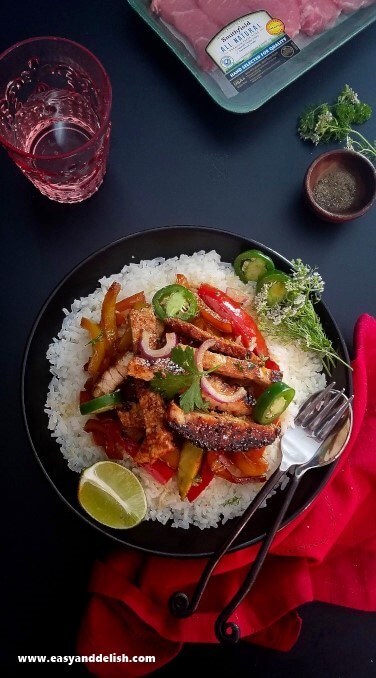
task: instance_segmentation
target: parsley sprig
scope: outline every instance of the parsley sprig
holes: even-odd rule
[[[150,383],[151,387],[167,399],[171,399],[180,394],[179,400],[182,410],[186,413],[193,411],[195,409],[207,411],[208,407],[208,403],[202,398],[200,383],[201,378],[207,375],[216,368],[206,371],[199,371],[196,365],[194,355],[194,350],[190,347],[185,348],[178,346],[172,350],[170,358],[183,372],[178,374],[157,372]]]
[[[328,143],[334,141],[346,141],[347,148],[358,152],[367,157],[372,161],[376,163],[376,142],[370,143],[359,131],[354,129],[352,125],[360,125],[367,121],[372,115],[372,108],[367,104],[359,100],[358,94],[348,85],[345,86],[333,104],[323,103],[306,111],[299,119],[298,132],[301,138],[313,142],[316,146],[320,143]]]

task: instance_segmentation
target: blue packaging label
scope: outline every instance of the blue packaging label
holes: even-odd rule
[[[206,51],[236,89],[240,91],[247,88],[294,56],[299,52],[299,48],[285,32],[285,27],[282,21],[271,17],[267,12],[262,10],[242,17],[223,28],[210,42],[206,47]]]

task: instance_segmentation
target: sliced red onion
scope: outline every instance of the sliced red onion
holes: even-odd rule
[[[241,471],[223,454],[219,454],[218,460],[226,470],[228,470],[232,477],[234,482],[239,484],[243,484],[253,482],[263,482],[267,479],[265,475],[255,476],[248,476],[244,477]]]
[[[200,383],[202,391],[218,402],[225,403],[232,403],[240,400],[248,394],[243,387],[239,387],[236,391],[230,394],[225,394],[217,390],[206,376],[203,376]],[[215,340],[208,339],[202,343],[195,353],[195,363],[197,368],[200,372],[204,371],[203,364],[204,356],[207,350],[211,348],[216,343]]]
[[[207,350],[211,348],[216,342],[214,339],[207,339],[209,340],[204,341],[195,353],[195,363],[198,370],[202,372],[203,370],[203,359],[205,354]]]
[[[216,389],[208,378],[204,376],[201,379],[201,387],[202,391],[218,402],[223,403],[233,403],[238,401],[242,399],[247,395],[247,391],[242,387],[237,388],[233,393],[226,394]]]
[[[151,334],[149,331],[143,330],[139,346],[140,352],[142,355],[144,357],[151,360],[161,358],[169,357],[173,348],[177,345],[177,337],[176,332],[166,333],[165,337],[166,341],[165,345],[158,349],[152,349],[150,346],[150,342]]]

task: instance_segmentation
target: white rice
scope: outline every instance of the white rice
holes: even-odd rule
[[[194,286],[206,282],[224,290],[231,286],[254,297],[254,283],[244,285],[235,274],[231,264],[221,262],[219,254],[213,251],[207,253],[200,251],[191,256],[184,255],[166,260],[162,258],[125,265],[121,272],[99,281],[100,285],[90,296],[74,301],[70,311],[64,309],[65,317],[60,331],[49,347],[47,355],[53,377],[49,387],[46,406],[51,434],[57,441],[70,469],[78,472],[98,461],[106,458],[104,451],[93,443],[91,436],[82,429],[88,417],[82,416],[79,411],[79,395],[87,378],[83,368],[90,356],[91,350],[86,332],[80,328],[81,317],[85,316],[99,322],[101,305],[105,293],[114,280],[122,284],[121,299],[143,290],[148,302],[156,290],[174,282],[176,273],[184,273]],[[159,521],[164,524],[171,520],[173,527],[188,528],[191,523],[203,528],[214,527],[241,513],[260,488],[261,484],[236,485],[216,477],[194,502],[182,501],[179,496],[175,477],[165,485],[160,484],[130,459],[124,462],[140,478],[146,493],[148,504],[146,519]],[[321,372],[321,363],[316,354],[304,352],[294,345],[282,345],[267,341],[271,356],[280,366],[283,372],[283,380],[296,390],[295,399],[281,418],[282,432],[291,424],[301,403],[312,393],[324,387],[326,378]],[[278,463],[280,448],[278,441],[266,449],[271,472]]]

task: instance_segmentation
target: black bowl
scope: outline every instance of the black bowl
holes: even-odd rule
[[[202,530],[192,525],[188,530],[175,528],[152,521],[145,521],[131,530],[118,531],[101,525],[90,518],[80,506],[77,499],[78,475],[69,470],[56,441],[52,438],[48,429],[48,418],[44,411],[46,397],[51,376],[46,355],[47,348],[60,329],[63,318],[62,308],[69,308],[75,298],[87,295],[95,289],[99,278],[119,271],[126,263],[159,257],[171,257],[182,253],[191,254],[199,250],[209,251],[215,249],[225,261],[232,262],[238,254],[247,249],[255,248],[261,250],[272,258],[277,268],[289,272],[291,268],[289,262],[278,254],[261,244],[229,232],[197,227],[176,226],[146,231],[128,236],[98,251],[84,261],[69,273],[48,299],[39,314],[32,329],[25,352],[22,377],[22,395],[24,418],[31,445],[39,462],[47,477],[60,496],[77,515],[98,530],[121,544],[159,555],[179,557],[207,556],[214,552],[233,527],[234,519],[219,527]],[[304,475],[287,513],[284,524],[288,523],[309,505],[328,480],[334,468],[334,464],[311,471]],[[268,502],[266,507],[258,511],[230,550],[236,550],[258,542],[272,523],[283,500],[284,491],[278,491]],[[333,318],[323,303],[318,303],[317,310],[325,330],[342,359],[348,363],[349,359],[345,343]],[[345,388],[347,395],[352,395],[352,382],[350,369],[338,362],[332,374],[338,388]]]

